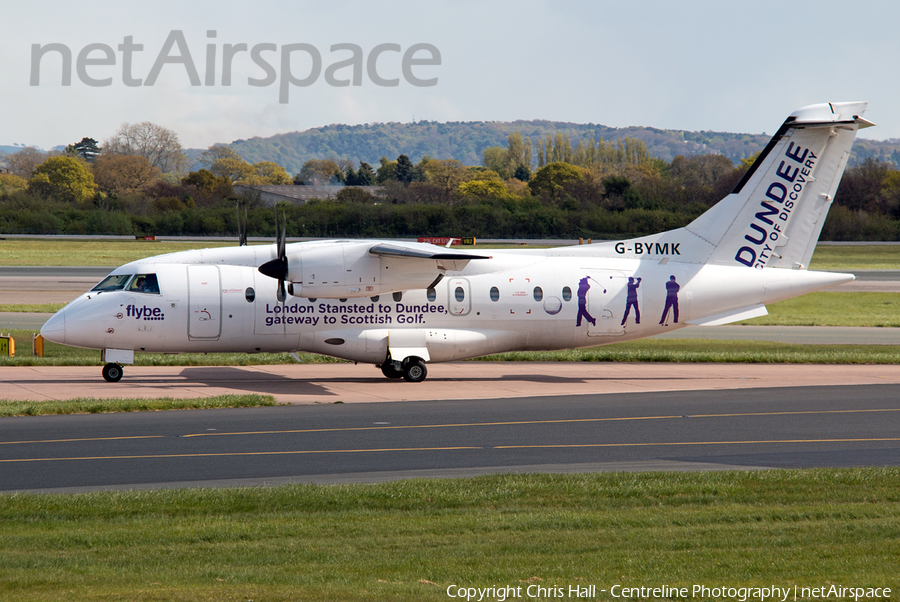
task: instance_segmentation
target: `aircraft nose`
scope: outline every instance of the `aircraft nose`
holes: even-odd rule
[[[65,312],[59,311],[50,318],[41,328],[40,332],[44,339],[61,344],[65,344],[65,333],[66,329],[65,318]]]

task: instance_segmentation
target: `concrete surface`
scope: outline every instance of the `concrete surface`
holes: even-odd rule
[[[368,365],[336,364],[283,365],[242,367],[125,367],[125,377],[118,383],[107,383],[102,379],[100,367],[0,367],[0,398],[15,400],[58,400],[84,397],[107,398],[197,398],[215,395],[257,393],[274,395],[278,402],[295,404],[502,398],[663,391],[712,390],[831,385],[900,384],[900,365],[840,365],[625,363],[456,362],[430,365],[428,379],[421,384],[385,379],[377,368]]]

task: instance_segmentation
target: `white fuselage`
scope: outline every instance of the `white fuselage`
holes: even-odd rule
[[[599,257],[588,253],[590,247],[572,248],[572,252],[529,250],[491,251],[491,258],[470,262],[460,271],[448,272],[434,287],[339,299],[288,296],[282,304],[276,300],[277,281],[258,272],[257,266],[275,256],[272,245],[173,253],[127,264],[111,273],[127,275],[156,274],[159,291],[118,290],[86,292],[63,309],[42,329],[46,338],[77,347],[171,353],[188,352],[313,352],[376,365],[405,350],[428,361],[448,361],[507,351],[576,348],[630,340],[676,329],[709,317],[792,297],[852,279],[849,275],[770,268],[762,270],[653,259]],[[348,245],[347,241],[288,244],[289,254],[311,246]]]

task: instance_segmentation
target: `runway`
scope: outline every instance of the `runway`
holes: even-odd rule
[[[860,385],[856,386],[769,388],[615,394],[562,395],[359,404],[314,404],[251,409],[11,418],[0,419],[0,491],[77,492],[111,489],[143,489],[185,487],[254,486],[288,483],[377,482],[408,478],[454,477],[513,472],[675,471],[900,465],[900,406],[896,385]]]

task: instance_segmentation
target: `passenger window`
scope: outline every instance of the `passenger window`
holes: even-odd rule
[[[245,292],[245,298],[247,301],[252,303],[255,299],[255,291],[252,287],[248,287]]]
[[[426,292],[427,300],[430,302],[434,302],[436,299],[436,290],[433,288],[429,288]]]
[[[571,288],[567,286],[562,289],[562,294],[563,300],[567,302],[571,300],[572,296]]]
[[[535,287],[533,293],[533,297],[535,301],[541,301],[543,297],[543,292],[541,288],[542,287]]]
[[[402,299],[402,291],[400,291],[392,293],[392,297],[395,302],[400,302]]]
[[[378,302],[380,297],[380,295],[376,295],[369,298],[373,302]]]
[[[129,286],[128,290],[132,292],[136,292],[152,294],[159,294],[160,292],[156,274],[137,274]]]
[[[465,297],[465,292],[463,288],[461,287],[456,287],[455,292],[455,298],[457,302],[461,302],[464,301]]]
[[[132,274],[122,274],[118,275],[110,275],[105,278],[93,288],[90,290],[93,292],[98,292],[118,290],[123,289],[130,278],[131,278]]]
[[[499,294],[499,289],[495,286],[490,288],[490,297],[491,301],[496,302],[499,300],[500,292]]]

